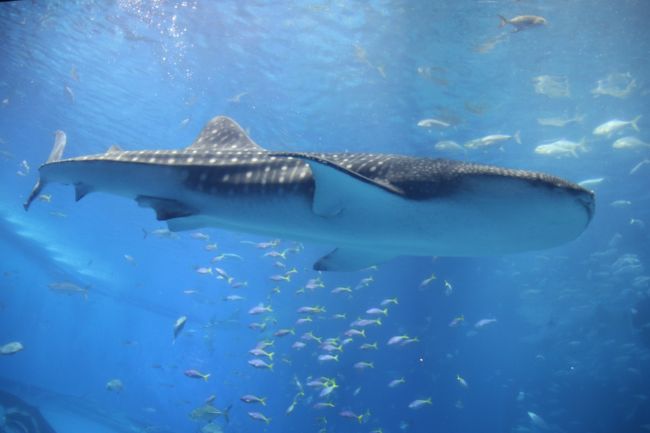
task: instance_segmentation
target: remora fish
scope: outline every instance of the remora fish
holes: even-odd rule
[[[234,120],[219,116],[209,122],[192,145],[180,150],[123,151],[113,147],[103,154],[61,159],[63,149],[55,147],[47,162],[39,168],[40,178],[24,205],[26,210],[47,183],[56,182],[75,185],[77,201],[91,191],[104,191],[134,199],[141,206],[154,208],[158,220],[165,220],[172,231],[189,230],[209,226],[299,240],[333,244],[338,247],[315,263],[316,270],[359,270],[400,255],[485,256],[548,248],[570,241],[582,233],[593,216],[595,204],[593,193],[575,184],[544,174],[448,160],[386,154],[354,153],[294,153],[269,151],[254,143]]]

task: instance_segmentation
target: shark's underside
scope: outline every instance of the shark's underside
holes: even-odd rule
[[[18,397],[0,389],[0,433],[55,433],[54,430],[36,407],[30,405]]]
[[[57,182],[75,185],[77,200],[92,191],[104,191],[135,199],[140,205],[153,208],[159,220],[165,220],[171,230],[186,230],[209,226],[336,245],[336,249],[313,265],[317,270],[351,270],[363,268],[399,255],[483,256],[542,249],[559,245],[575,238],[586,228],[594,213],[594,195],[580,186],[546,174],[446,160],[386,154],[273,152],[257,146],[232,119],[220,116],[211,120],[191,146],[178,150],[128,151],[112,148],[104,154],[61,159],[65,142],[58,139],[48,162],[40,167],[40,179],[25,204],[26,210],[47,182]]]

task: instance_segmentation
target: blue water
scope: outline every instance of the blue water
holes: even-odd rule
[[[37,406],[64,402],[67,409],[129,431],[198,432],[206,424],[188,418],[213,393],[216,408],[232,405],[229,424],[221,416],[214,421],[225,431],[312,432],[640,432],[650,430],[650,351],[633,319],[642,313],[638,305],[649,293],[650,164],[632,169],[650,155],[648,148],[612,149],[612,141],[628,134],[650,143],[648,6],[643,2],[376,1],[276,2],[122,1],[0,2],[0,271],[0,345],[20,340],[25,350],[0,359],[0,385]],[[306,244],[299,253],[289,253],[282,271],[264,250],[242,241],[261,242],[272,239],[208,228],[209,241],[196,240],[186,232],[173,239],[143,234],[163,227],[150,212],[123,198],[93,193],[76,204],[71,187],[51,185],[51,203],[37,202],[27,214],[21,208],[52,145],[55,129],[67,132],[67,156],[101,153],[115,143],[126,149],[174,149],[188,146],[208,120],[219,113],[236,119],[258,144],[273,150],[386,152],[459,159],[548,172],[576,182],[596,177],[597,216],[577,241],[546,251],[492,258],[399,258],[364,272],[317,274],[310,266],[332,247]],[[307,330],[322,338],[341,337],[351,322],[385,299],[398,297],[380,326],[366,328],[367,336],[346,345],[337,362],[320,363],[314,341],[299,351],[290,347]],[[442,139],[461,143],[490,134],[513,134],[520,130],[522,144],[509,141],[480,150],[443,152],[433,146]],[[589,150],[562,159],[534,153],[536,146],[562,138],[578,142],[584,136]],[[637,84],[625,98],[591,93],[610,74],[625,74]],[[248,366],[249,351],[262,339],[275,339],[273,372]],[[543,15],[549,25],[511,34],[513,27],[499,28],[498,15]],[[335,408],[313,409],[319,394],[305,383],[322,375],[335,379],[339,386],[330,396]],[[628,120],[640,115],[639,133],[630,128],[608,139],[592,135],[593,128],[613,118]],[[195,272],[221,253],[239,254],[244,260],[228,259],[214,264],[247,286],[236,289],[215,276]],[[569,83],[569,95],[535,93],[534,78],[545,75],[561,77]],[[295,325],[297,307],[323,305],[327,311],[308,325]],[[88,297],[55,293],[48,285],[64,281],[88,288]],[[583,121],[562,127],[540,126],[537,118],[585,116]],[[403,347],[387,347],[389,337],[406,333],[420,341]],[[426,130],[416,123],[431,116],[453,124],[448,128]],[[267,397],[267,406],[249,405],[238,400],[244,393]],[[58,431],[80,432],[72,418],[58,417]],[[250,316],[247,310],[261,302],[274,308],[267,316]],[[290,282],[275,283],[268,278],[296,267]],[[173,323],[183,314],[189,319],[174,343]],[[207,382],[184,376],[188,368],[211,374]],[[298,391],[296,379],[306,388],[291,414],[285,413]],[[269,425],[249,418],[248,411],[258,411],[271,418]],[[320,277],[325,287],[300,291],[310,279]],[[260,333],[247,326],[266,317],[269,327]],[[278,338],[271,335],[280,328],[295,328],[296,335]],[[362,423],[338,415],[345,409],[364,416]],[[432,398],[418,411],[407,408],[412,400]],[[111,379],[123,381],[121,393],[105,389]],[[359,361],[373,362],[374,368],[359,372],[352,365]],[[352,295],[329,293],[337,286],[352,286]],[[377,351],[360,351],[361,342],[378,342]],[[387,383],[402,376],[406,383],[392,390]],[[241,294],[243,302],[222,301],[229,294]],[[546,426],[532,422],[529,411],[543,418]],[[286,238],[276,250],[296,246]],[[480,319],[497,321],[476,330]],[[457,327],[448,326],[458,316],[465,317]],[[433,272],[438,278],[420,287]]]

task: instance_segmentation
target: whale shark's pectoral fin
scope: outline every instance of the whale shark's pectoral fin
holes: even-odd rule
[[[135,199],[139,206],[153,208],[156,213],[157,220],[161,221],[165,221],[178,218],[188,217],[197,214],[196,210],[189,207],[183,203],[176,200],[157,197],[139,195]]]
[[[360,250],[344,248],[336,248],[331,252],[319,259],[313,266],[314,270],[323,271],[355,271],[367,268],[387,261],[393,258],[395,254],[386,253],[379,251]]]
[[[295,153],[278,153],[273,156],[290,157],[301,159],[309,164],[315,183],[315,188],[312,209],[315,214],[325,217],[335,217],[349,207],[357,208],[362,207],[368,208],[381,207],[381,203],[396,197],[404,197],[403,191],[390,183],[368,178],[356,172],[347,169],[339,164],[317,156]]]

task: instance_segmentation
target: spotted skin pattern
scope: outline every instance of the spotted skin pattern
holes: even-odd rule
[[[54,182],[74,185],[77,200],[94,191],[103,191],[134,199],[141,206],[153,208],[159,220],[165,220],[173,232],[209,226],[311,242],[332,244],[338,247],[315,263],[317,270],[356,270],[402,255],[435,255],[468,256],[499,254],[547,248],[575,239],[587,226],[594,213],[594,195],[582,187],[550,175],[463,162],[401,155],[361,153],[274,152],[260,147],[231,119],[219,116],[209,122],[192,145],[184,149],[125,151],[113,147],[103,154],[60,159],[65,141],[39,170],[40,178],[24,205],[26,210],[47,183]]]
[[[341,153],[337,154],[278,152],[267,151],[252,141],[233,120],[221,116],[212,120],[203,130],[191,146],[181,150],[127,151],[112,150],[105,153],[61,160],[54,164],[101,161],[184,167],[187,169],[186,186],[201,192],[228,193],[282,193],[288,190],[299,194],[312,195],[314,188],[314,181],[307,161],[316,161],[330,166],[412,200],[423,200],[450,195],[456,190],[463,187],[463,180],[485,177],[506,177],[522,179],[536,186],[551,188],[563,188],[581,195],[586,190],[577,185],[547,174],[441,159],[436,159],[387,154],[357,153]]]

